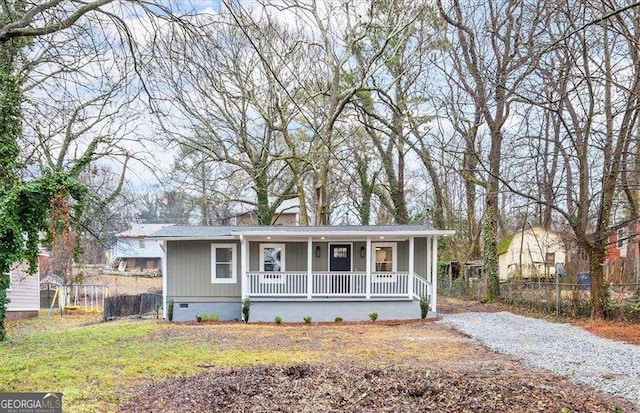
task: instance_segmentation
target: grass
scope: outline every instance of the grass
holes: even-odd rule
[[[219,350],[217,342],[191,338],[188,330],[198,328],[194,326],[177,325],[154,321],[119,321],[89,325],[82,325],[78,318],[66,317],[62,318],[48,318],[9,323],[10,340],[0,344],[0,387],[4,391],[25,392],[29,391],[62,392],[65,411],[99,411],[114,410],[122,399],[127,397],[135,384],[178,375],[188,375],[203,372],[203,366],[243,366],[257,364],[284,363],[290,361],[309,361],[318,357],[311,352],[286,352],[276,349],[232,349]],[[162,332],[175,333],[168,336]]]
[[[341,323],[335,326],[314,326],[303,328],[288,328],[284,334],[281,326],[262,324],[192,324],[170,323],[153,320],[120,320],[101,324],[95,316],[74,315],[8,322],[9,341],[0,343],[0,390],[23,392],[31,391],[62,392],[65,412],[114,411],[118,405],[135,393],[141,384],[181,375],[192,375],[208,371],[213,367],[239,367],[260,364],[285,364],[301,362],[332,362],[372,364],[411,364],[417,361],[465,359],[465,355],[473,358],[473,351],[456,345],[456,340],[446,340],[448,331],[440,331],[431,339],[427,331],[412,326],[356,325]]]

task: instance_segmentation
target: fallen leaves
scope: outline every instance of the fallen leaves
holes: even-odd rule
[[[145,385],[136,396],[120,409],[124,412],[155,411],[296,412],[357,411],[393,412],[397,411],[524,412],[555,411],[606,412],[622,407],[578,387],[545,375],[514,375],[510,372],[486,375],[481,370],[475,373],[435,370],[426,368],[389,366],[377,367],[318,365],[304,363],[281,366],[268,365],[245,368],[223,368],[196,376],[175,378],[159,383]]]

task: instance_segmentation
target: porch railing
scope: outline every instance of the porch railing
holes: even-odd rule
[[[431,284],[419,275],[406,272],[371,272],[369,288],[367,290],[367,272],[312,272],[310,284],[307,272],[247,272],[247,294],[251,297],[327,298],[331,297],[360,298],[372,297],[377,298],[391,297],[396,298],[417,298],[431,295]]]

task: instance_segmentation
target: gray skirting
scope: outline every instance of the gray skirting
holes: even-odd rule
[[[415,319],[420,319],[420,309],[418,301],[402,300],[320,301],[290,301],[276,300],[272,301],[262,299],[251,302],[249,322],[273,322],[276,317],[280,317],[283,322],[303,322],[304,317],[311,317],[313,322],[333,322],[336,317],[340,317],[345,321],[364,321],[369,320],[369,313],[378,312],[378,320]],[[242,306],[240,302],[174,302],[174,321],[195,321],[198,314],[217,314],[220,320],[240,320],[242,316],[241,310]],[[436,315],[430,312],[429,316]]]

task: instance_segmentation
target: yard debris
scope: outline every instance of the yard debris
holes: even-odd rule
[[[583,389],[557,377],[544,374],[514,376],[513,372],[501,374],[494,372],[464,372],[424,369],[407,366],[378,366],[374,367],[312,364],[303,363],[282,366],[262,365],[245,368],[221,368],[196,376],[178,377],[159,383],[153,383],[142,386],[138,394],[120,408],[122,412],[159,411],[214,411],[237,412],[278,411],[286,412],[365,411],[386,412],[405,411],[528,412],[549,411],[608,412],[620,408],[628,412],[634,409],[616,399]]]

